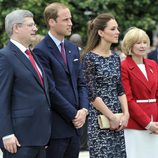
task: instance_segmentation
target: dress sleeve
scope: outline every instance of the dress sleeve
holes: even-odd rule
[[[95,66],[94,59],[92,58],[87,54],[84,58],[82,63],[83,71],[84,76],[88,90],[88,96],[90,101],[94,101],[97,96],[96,85],[95,69]]]
[[[117,86],[117,88],[118,96],[122,96],[124,93],[124,89],[122,84],[121,75],[121,65],[120,58],[118,55],[118,61],[119,73],[118,71],[119,76],[119,80]]]

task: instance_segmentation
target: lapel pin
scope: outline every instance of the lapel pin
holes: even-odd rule
[[[70,49],[68,52],[71,53]]]

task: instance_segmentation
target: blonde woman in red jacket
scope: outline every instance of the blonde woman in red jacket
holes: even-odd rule
[[[123,39],[122,44],[122,48],[123,52],[127,55],[126,59],[121,63],[122,79],[123,85],[128,102],[130,117],[127,128],[125,131],[125,137],[127,153],[127,158],[157,158],[158,156],[157,152],[158,144],[158,105],[157,101],[158,97],[158,67],[156,62],[148,59],[144,58],[150,45],[150,41],[148,36],[144,30],[134,27],[128,30]]]

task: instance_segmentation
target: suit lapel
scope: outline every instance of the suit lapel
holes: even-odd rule
[[[148,66],[147,67],[146,63],[144,63],[145,65],[148,79],[148,81],[142,72],[136,64],[132,59],[131,57],[127,57],[127,59],[128,63],[127,61],[129,68],[131,71],[134,77],[135,76],[143,85],[144,83],[144,86],[148,88],[150,91],[151,89],[151,87],[149,83],[151,82],[149,82],[150,80]]]
[[[48,99],[48,100],[50,104],[49,91],[47,79],[45,72],[43,68],[38,60],[38,58],[34,55],[33,55],[36,61],[36,62],[38,65],[42,73],[42,75],[44,83],[44,88],[46,93],[46,95]],[[40,84],[42,88],[43,88],[43,86]]]
[[[72,52],[67,43],[66,41],[65,43],[65,51],[67,59],[67,64],[69,71],[70,74],[74,73],[71,71],[73,70],[72,65],[73,67],[72,62],[73,62],[72,59],[73,61]]]
[[[64,64],[64,61],[58,48],[54,42],[49,36],[48,34],[46,37],[47,46],[49,47],[51,53],[58,61],[63,67],[66,72],[69,73],[67,66]]]
[[[152,91],[152,85],[156,83],[154,81],[155,77],[154,71],[152,65],[149,65],[151,64],[147,62],[145,58],[144,60],[144,63],[145,65],[148,78],[148,85],[151,89]]]
[[[67,57],[67,63],[70,75],[73,88],[76,100],[78,103],[78,96],[77,91],[75,87],[75,82],[73,81],[77,80],[73,78],[74,75],[72,74],[76,73],[74,71],[74,63],[73,65],[74,60],[73,62],[74,58],[73,53],[71,48],[69,47],[68,42],[65,41],[64,44],[65,42],[65,49]]]
[[[56,45],[49,35],[48,34],[45,38],[48,48],[50,49],[51,55],[53,55],[63,67],[65,71],[69,76],[71,78],[71,82],[73,86],[73,87],[75,87],[75,85],[74,81],[73,76],[72,74],[74,73],[73,70],[73,61],[72,61],[74,57],[73,56],[73,55],[72,51],[67,41],[65,39],[64,43],[65,51],[67,59],[67,67],[64,63],[64,61],[57,46]],[[75,95],[77,101],[77,94],[76,90],[77,89],[73,88]]]
[[[44,84],[44,89],[45,87],[46,89],[46,78],[43,68],[35,55],[32,53],[33,56],[37,64],[41,71]],[[38,76],[36,72],[36,77],[38,77],[38,81],[39,81],[41,86],[43,87],[41,84],[41,81],[40,81]]]
[[[40,85],[42,87],[40,80],[34,68],[29,60],[30,59],[26,59],[28,58],[22,53],[20,49],[15,46],[15,45],[10,42],[9,41],[8,45],[13,51],[15,55],[25,66],[29,71],[31,71],[36,80]]]

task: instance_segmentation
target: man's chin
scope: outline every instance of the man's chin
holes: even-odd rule
[[[34,35],[31,37],[31,41],[34,40],[32,41],[36,40],[37,36],[36,38],[36,35]]]
[[[67,32],[66,36],[70,36],[71,34],[71,32]]]

